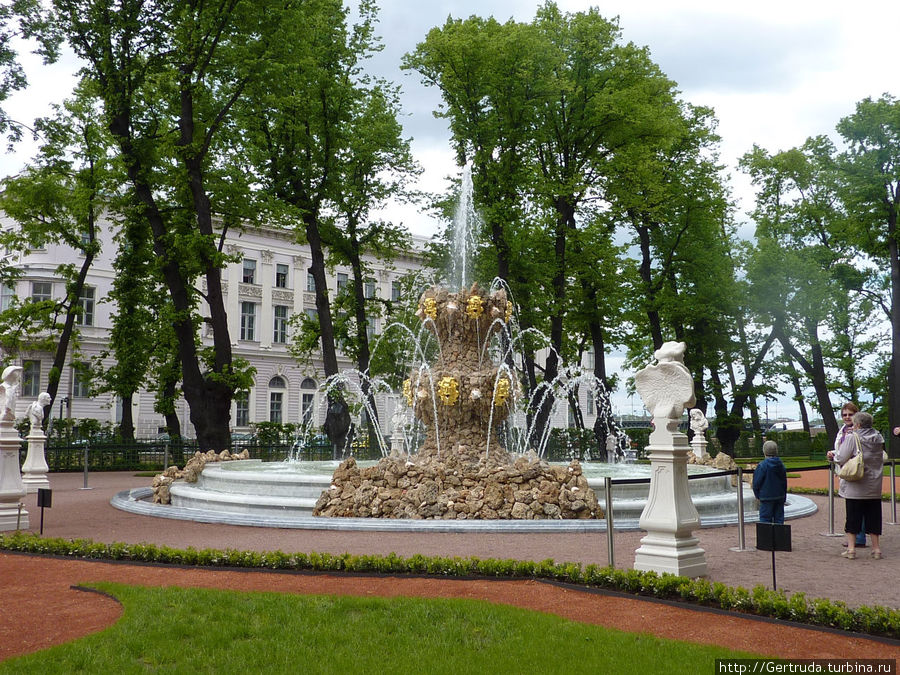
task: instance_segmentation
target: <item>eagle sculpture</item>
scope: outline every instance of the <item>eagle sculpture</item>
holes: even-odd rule
[[[686,347],[685,342],[666,342],[654,354],[657,363],[649,365],[634,375],[636,388],[645,406],[654,418],[676,419],[682,416],[685,406],[693,406],[695,402],[693,379],[683,362],[683,358]]]

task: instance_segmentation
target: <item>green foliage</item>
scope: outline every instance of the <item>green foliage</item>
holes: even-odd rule
[[[292,423],[284,423],[262,421],[256,422],[251,425],[257,437],[257,442],[263,445],[273,445],[290,444],[295,437],[299,429],[299,425]]]

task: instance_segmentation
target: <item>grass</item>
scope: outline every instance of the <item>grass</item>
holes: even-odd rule
[[[550,673],[591,672],[642,673],[652,672],[685,673],[710,672],[716,659],[751,657],[747,653],[607,629],[536,612],[474,600],[315,596],[202,589],[156,588],[100,583],[92,585],[119,598],[125,608],[123,618],[108,630],[63,645],[0,663],[0,673],[127,673],[150,672],[193,673],[346,673],[371,672],[466,673]]]

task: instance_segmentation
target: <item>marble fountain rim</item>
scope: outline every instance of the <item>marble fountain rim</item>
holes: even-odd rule
[[[440,532],[475,533],[551,533],[606,532],[607,524],[605,519],[587,520],[446,520],[392,519],[368,518],[334,518],[292,515],[266,515],[155,504],[151,503],[152,487],[143,487],[119,492],[109,501],[113,507],[134,514],[205,523],[297,529],[343,531]],[[818,507],[811,499],[799,495],[789,494],[784,514],[787,520],[813,515]],[[737,510],[732,514],[710,514],[701,517],[701,528],[728,526],[738,524]],[[639,518],[614,518],[614,530],[627,531],[639,530]],[[745,510],[744,524],[758,521],[758,512]],[[323,489],[330,481],[330,475],[324,482]],[[602,504],[604,499],[598,495]]]

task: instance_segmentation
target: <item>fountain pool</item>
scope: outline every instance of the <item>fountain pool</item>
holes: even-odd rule
[[[133,513],[201,522],[304,529],[425,531],[495,531],[536,532],[606,530],[606,520],[440,520],[312,517],[312,510],[323,490],[329,487],[338,462],[262,462],[256,459],[207,465],[196,484],[176,483],[171,486],[172,505],[151,504],[151,488],[142,488],[118,493],[111,502],[114,507]],[[737,524],[737,492],[727,474],[689,480],[692,499],[700,515],[702,528]],[[637,530],[640,516],[646,503],[649,483],[613,483],[613,509],[614,527],[619,530]],[[605,502],[604,489],[606,475],[615,480],[649,478],[650,466],[597,463],[584,463],[582,469],[602,506]],[[785,512],[788,519],[811,515],[818,508],[811,499],[789,494]],[[744,485],[745,522],[755,522],[758,516],[758,506],[749,487]],[[716,474],[710,467],[688,465],[689,475]],[[363,466],[375,462],[359,462]]]

